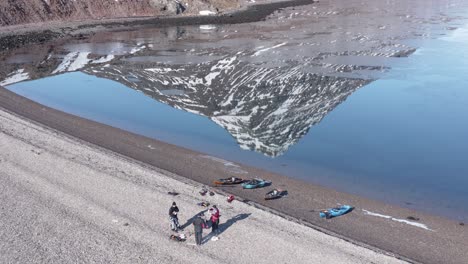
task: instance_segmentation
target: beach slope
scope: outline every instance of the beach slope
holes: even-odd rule
[[[402,263],[398,259],[364,248],[320,232],[241,202],[226,203],[225,196],[218,193],[213,196],[201,197],[198,193],[200,186],[189,180],[180,181],[177,176],[140,163],[26,120],[8,112],[0,110],[0,199],[2,208],[0,212],[0,263],[92,263],[96,262],[119,263],[281,263]],[[212,241],[208,235],[201,247],[194,246],[193,228],[189,220],[206,208],[195,205],[203,199],[218,205],[221,211],[220,240]],[[171,233],[167,213],[172,201],[178,202],[180,210],[180,223],[186,227],[184,232],[188,237],[187,242],[175,242],[168,239]],[[173,197],[167,193],[175,190],[181,194]]]

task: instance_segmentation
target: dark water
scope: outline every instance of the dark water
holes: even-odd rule
[[[468,208],[464,205],[468,200],[468,131],[468,41],[467,4],[462,1],[442,1],[430,4],[424,1],[387,1],[383,3],[351,1],[340,5],[324,1],[315,5],[280,11],[264,22],[227,26],[208,25],[99,34],[85,41],[38,47],[35,51],[17,50],[4,59],[2,84],[17,93],[52,107],[141,134],[224,158],[263,168],[349,192],[437,214],[444,214],[456,219],[468,219]]]

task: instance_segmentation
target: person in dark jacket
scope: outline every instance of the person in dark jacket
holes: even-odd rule
[[[177,232],[180,227],[178,219],[178,215],[179,209],[177,206],[175,202],[173,202],[172,205],[169,210],[169,215],[171,223],[171,227],[172,231],[173,231]]]
[[[205,221],[202,217],[204,216],[202,215],[198,215],[193,222],[195,234],[196,243],[197,245],[201,245],[202,241],[202,237],[203,229],[205,225]]]

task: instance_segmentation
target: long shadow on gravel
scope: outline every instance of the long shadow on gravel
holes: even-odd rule
[[[217,235],[219,236],[221,234],[231,226],[238,221],[245,219],[251,215],[250,213],[248,214],[240,214],[228,220],[223,224],[219,225],[218,233]],[[213,233],[209,233],[207,236],[203,237],[202,244],[204,244],[208,242],[214,235]]]
[[[185,223],[179,227],[181,228],[179,229],[184,229],[191,225],[196,218],[197,217],[202,214],[206,213],[208,209],[204,209],[206,210],[203,210],[199,212],[186,221],[186,223]]]
[[[245,219],[251,215],[251,213],[247,213],[242,214],[239,214],[236,216],[228,220],[224,223],[220,225],[219,226],[218,232],[219,236],[221,234],[231,226],[237,222],[238,221]]]

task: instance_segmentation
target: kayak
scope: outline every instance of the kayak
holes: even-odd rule
[[[215,181],[214,182],[215,185],[228,185],[239,184],[243,182],[244,182],[244,180],[240,178],[234,177],[229,177],[231,178],[219,179]]]
[[[289,193],[285,190],[281,190],[275,189],[266,194],[264,199],[267,200],[271,200],[280,198],[287,195]]]
[[[352,211],[353,207],[348,205],[343,205],[339,207],[338,207],[320,211],[320,217],[328,219],[342,215]]]
[[[246,189],[250,189],[259,188],[267,186],[271,184],[271,181],[267,181],[262,179],[256,178],[249,181],[242,183],[243,188]]]

